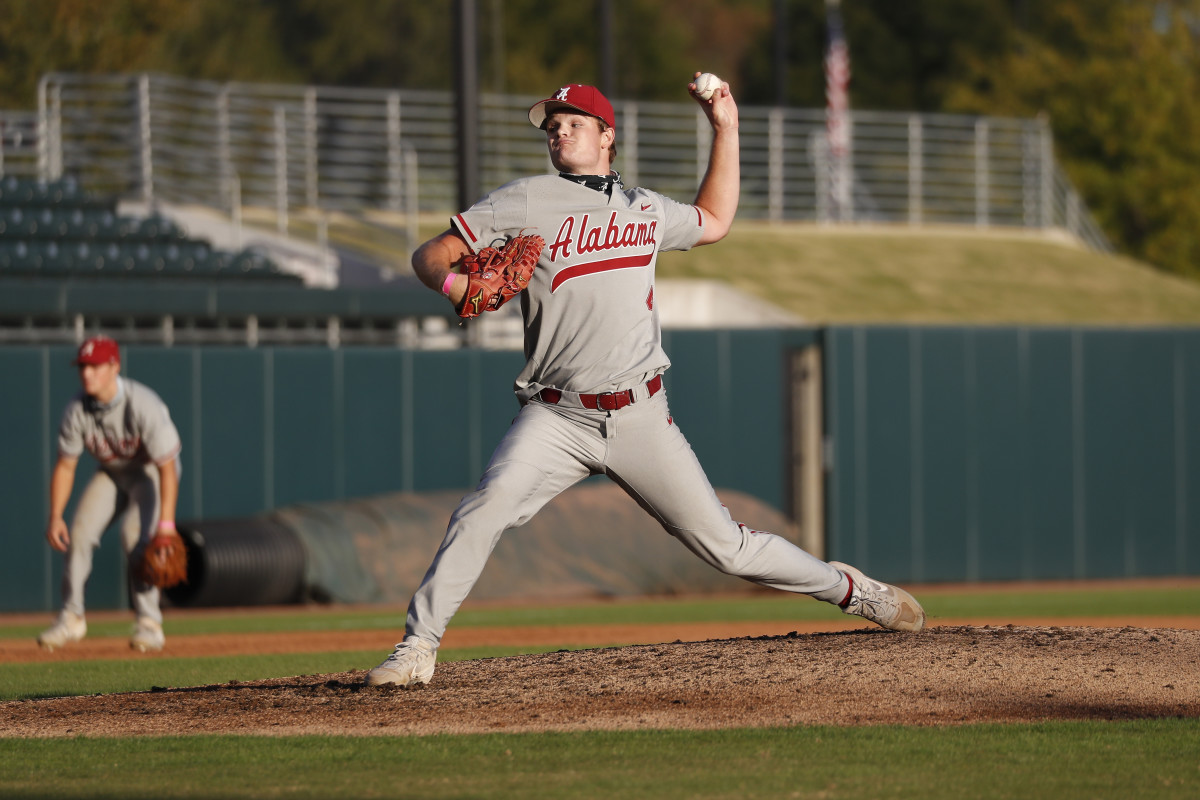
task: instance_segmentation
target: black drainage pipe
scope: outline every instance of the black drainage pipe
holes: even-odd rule
[[[170,604],[180,607],[212,607],[290,604],[304,601],[306,555],[300,540],[291,529],[270,518],[248,518],[242,519],[205,521],[181,524],[178,528],[188,550],[188,581],[166,590],[164,594]]]

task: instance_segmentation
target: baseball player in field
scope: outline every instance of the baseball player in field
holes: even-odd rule
[[[713,136],[706,174],[691,205],[643,188],[625,188],[612,166],[617,147],[613,106],[594,86],[566,85],[528,110],[532,125],[544,132],[555,174],[518,179],[495,190],[453,218],[449,229],[421,246],[412,258],[415,272],[428,287],[443,292],[464,316],[464,302],[478,304],[475,279],[451,269],[464,257],[518,236],[536,234],[546,243],[521,299],[527,363],[514,383],[521,410],[499,444],[475,490],[465,496],[451,518],[443,542],[409,606],[404,641],[365,677],[367,685],[428,683],[434,672],[437,649],[449,622],[473,586],[503,531],[526,522],[556,495],[590,475],[606,474],[689,550],[720,571],[763,585],[818,598],[892,630],[919,631],[925,624],[924,610],[907,591],[870,579],[852,566],[821,561],[783,538],[736,523],[722,505],[670,411],[662,376],[671,363],[662,347],[654,285],[656,254],[717,242],[728,233],[739,203],[739,110],[726,82],[711,91],[692,82],[688,88],[711,124]]]
[[[58,438],[58,457],[50,482],[50,511],[45,537],[52,548],[66,554],[62,584],[63,606],[56,622],[37,638],[41,647],[52,650],[83,639],[86,634],[84,591],[92,569],[93,554],[106,528],[120,515],[123,550],[130,561],[130,591],[137,619],[129,646],[141,652],[162,650],[164,643],[159,589],[135,578],[131,559],[156,531],[173,533],[178,489],[178,459],[181,448],[180,438],[165,403],[149,387],[120,375],[120,351],[115,340],[98,335],[82,343],[74,363],[78,367],[82,389],[65,407]],[[98,461],[99,469],[81,493],[70,529],[62,518],[70,496],[79,457],[86,449]]]

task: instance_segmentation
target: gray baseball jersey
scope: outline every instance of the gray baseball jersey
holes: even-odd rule
[[[514,386],[524,407],[495,451],[477,487],[457,506],[433,563],[410,602],[405,633],[438,645],[449,621],[475,583],[502,532],[527,521],[560,492],[591,475],[608,475],[681,543],[716,569],[760,584],[836,602],[846,595],[848,584],[840,572],[782,538],[735,522],[717,497],[687,441],[673,421],[659,376],[670,365],[662,345],[653,284],[658,251],[691,248],[703,233],[704,217],[700,209],[643,189],[602,191],[553,175],[519,180],[501,187],[453,219],[453,224],[475,251],[521,232],[539,234],[548,242],[522,300],[526,363]],[[606,392],[624,392],[619,402]]]
[[[552,174],[520,179],[501,187],[452,220],[456,229],[475,251],[522,232],[541,235],[547,243],[521,302],[526,325],[525,346],[526,366],[516,379],[515,390],[523,403],[547,386],[574,392],[598,393],[629,388],[665,371],[671,362],[662,348],[657,306],[653,294],[656,261],[659,250],[687,250],[695,244],[703,232],[704,219],[700,209],[641,188],[604,193]]]
[[[100,467],[81,492],[71,527],[71,538],[62,578],[63,608],[82,617],[84,613],[86,584],[92,570],[93,556],[105,530],[119,516],[122,547],[127,557],[150,538],[160,515],[160,478],[157,466],[176,459],[181,451],[180,437],[163,400],[150,388],[134,380],[118,377],[118,393],[110,403],[102,405],[82,391],[69,402],[62,416],[58,440],[59,456],[77,460],[85,450],[97,459]],[[139,618],[161,623],[160,589],[130,578],[131,601]]]
[[[101,468],[109,472],[133,468],[139,469],[150,463],[162,464],[175,458],[181,450],[180,438],[166,405],[152,389],[134,380],[118,377],[118,393],[111,403],[103,405],[82,392],[72,399],[63,413],[58,440],[58,452],[64,457],[78,459],[85,450],[97,459]]]

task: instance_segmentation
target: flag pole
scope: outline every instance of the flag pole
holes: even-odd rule
[[[851,73],[849,52],[840,11],[841,0],[825,0],[828,41],[824,64],[826,77],[826,115],[830,178],[830,199],[834,219],[841,222],[853,221],[852,121],[850,115],[848,88]]]

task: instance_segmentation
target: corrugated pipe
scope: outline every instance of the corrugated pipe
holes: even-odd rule
[[[188,581],[164,591],[166,598],[173,605],[183,607],[201,607],[287,604],[304,600],[306,556],[300,540],[293,531],[271,518],[252,518],[184,523],[178,527],[188,550]]]

